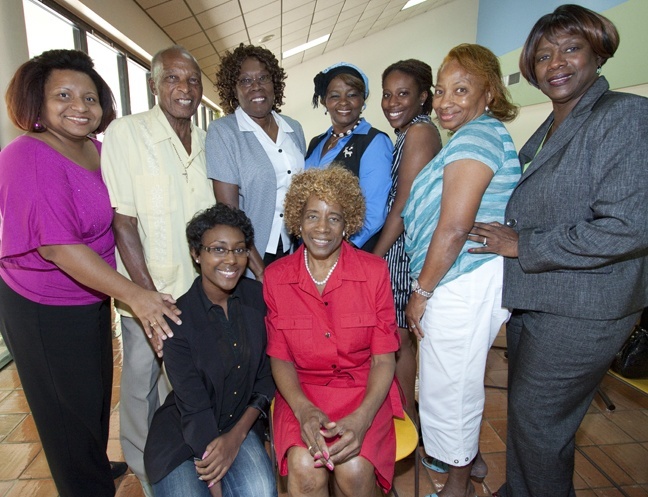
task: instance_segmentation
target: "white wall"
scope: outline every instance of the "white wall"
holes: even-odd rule
[[[323,132],[330,126],[330,120],[321,105],[316,110],[311,107],[314,76],[323,69],[337,62],[343,61],[353,63],[366,72],[370,83],[370,95],[363,115],[373,126],[383,130],[393,137],[392,129],[387,122],[380,107],[381,91],[381,73],[388,65],[402,59],[417,58],[431,65],[436,79],[436,69],[449,50],[460,43],[475,43],[479,0],[457,0],[433,10],[350,44],[297,65],[286,69],[287,75],[284,104],[282,108],[283,113],[298,120],[303,126],[307,142],[314,136]]]

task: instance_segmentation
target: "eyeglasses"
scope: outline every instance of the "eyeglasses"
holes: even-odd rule
[[[201,245],[200,248],[211,254],[214,258],[225,258],[230,252],[236,257],[245,257],[249,256],[250,250],[246,248],[241,248],[229,249],[222,247],[210,247]]]
[[[250,78],[248,77],[239,79],[238,84],[243,87],[247,88],[252,86],[255,81],[260,85],[266,85],[272,83],[272,79],[271,75],[267,74],[263,74],[256,78]]]

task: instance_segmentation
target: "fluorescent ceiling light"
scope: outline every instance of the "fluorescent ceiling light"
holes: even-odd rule
[[[284,59],[301,52],[314,47],[323,43],[327,42],[330,36],[330,33],[319,38],[313,40],[289,50],[283,52],[283,57]]]
[[[404,10],[419,4],[427,0],[409,0],[403,7],[401,10]]]

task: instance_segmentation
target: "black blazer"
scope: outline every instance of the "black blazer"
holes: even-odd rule
[[[518,259],[505,258],[503,303],[506,307],[547,312],[569,317],[593,319],[617,319],[648,306],[648,98],[610,91],[605,77],[600,77],[587,91],[569,115],[539,152],[535,155],[553,121],[552,113],[519,152],[522,165],[532,160],[510,198],[506,211],[507,222],[519,233]]]
[[[179,326],[168,321],[175,336],[164,343],[164,361],[170,381],[175,390],[167,398],[164,404],[155,413],[145,447],[144,459],[147,476],[152,483],[158,482],[183,462],[194,457],[202,457],[207,445],[224,430],[217,424],[221,416],[221,407],[226,376],[232,365],[220,353],[228,347],[225,333],[219,333],[209,321],[204,302],[204,294],[199,276],[188,292],[177,300],[177,305],[182,311],[181,317],[183,324]],[[252,395],[246,402],[250,405],[263,409],[274,395],[275,388],[266,351],[267,339],[264,319],[266,312],[261,283],[242,277],[233,294],[239,298],[243,323],[250,355],[249,364],[258,366],[248,371],[247,382]],[[258,402],[259,397],[265,401]],[[239,420],[233,419],[232,424]]]

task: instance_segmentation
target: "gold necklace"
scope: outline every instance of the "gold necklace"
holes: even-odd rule
[[[182,165],[184,170],[182,174],[185,178],[187,184],[188,182],[188,169],[191,165],[195,157],[189,160],[186,166],[173,142],[171,142],[172,145],[177,157]]]

